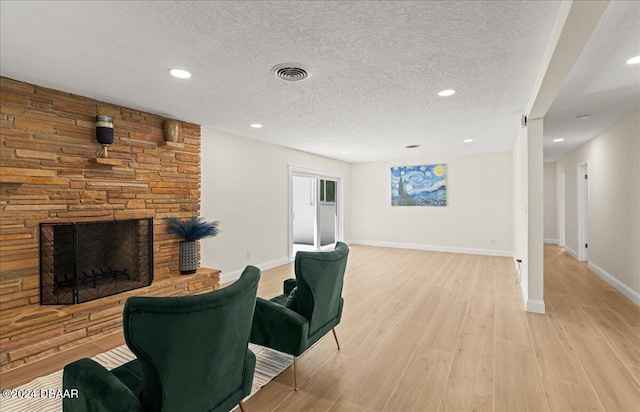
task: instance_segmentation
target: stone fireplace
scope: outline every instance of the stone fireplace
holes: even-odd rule
[[[0,371],[5,371],[121,331],[123,306],[130,296],[174,296],[204,292],[218,287],[219,271],[201,267],[196,274],[181,277],[178,267],[180,238],[166,232],[166,217],[185,219],[200,213],[200,126],[179,120],[178,142],[166,142],[163,132],[163,116],[0,77],[0,313]],[[98,114],[114,117],[114,141],[109,147],[109,159],[97,159],[102,148],[96,139],[96,118]],[[64,239],[77,246],[72,251],[53,245]],[[132,252],[130,248],[148,238],[148,248]],[[94,236],[89,225],[104,225],[101,236]],[[85,252],[84,247],[93,244],[101,253]],[[112,227],[113,222],[123,222],[124,229]],[[104,298],[87,300],[99,294]],[[121,235],[121,229],[133,234]]]
[[[53,304],[77,304],[150,285],[153,279],[153,220],[150,218],[122,220],[73,223],[40,223],[40,303],[44,305]]]

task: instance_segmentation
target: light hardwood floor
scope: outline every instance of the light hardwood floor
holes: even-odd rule
[[[435,411],[440,410],[539,411],[639,410],[640,400],[640,309],[587,269],[585,262],[577,262],[558,247],[545,245],[545,293],[546,315],[525,313],[512,259],[506,258],[358,246],[352,246],[344,288],[345,308],[341,324],[336,328],[342,349],[338,351],[330,333],[300,358],[298,364],[299,392],[292,391],[292,368],[287,369],[245,403],[247,411]],[[73,359],[96,354],[96,350],[122,345],[122,337],[113,337],[73,351],[0,375],[1,388],[11,387],[60,368]],[[292,276],[292,264],[263,272],[258,294],[266,299],[281,293],[283,280]]]

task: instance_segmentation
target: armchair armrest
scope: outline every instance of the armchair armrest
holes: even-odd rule
[[[63,389],[68,390],[72,396],[63,398],[63,412],[82,412],[86,411],[97,412],[145,412],[136,395],[132,393],[130,389],[109,371],[91,359],[83,358],[65,366],[63,373]],[[77,397],[73,397],[73,390],[77,390]]]
[[[290,309],[270,301],[261,298],[257,298],[251,331],[250,342],[267,347],[296,356],[300,355],[307,347],[307,343],[309,331],[309,324],[306,318]]]
[[[291,279],[286,279],[284,282],[283,288],[284,290],[284,294],[289,295],[293,289],[297,286],[297,280],[293,278]]]

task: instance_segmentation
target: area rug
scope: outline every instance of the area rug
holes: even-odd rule
[[[256,354],[256,367],[252,387],[251,396],[285,369],[292,364],[292,356],[275,351],[258,345],[250,344],[249,348]],[[5,397],[4,392],[0,402],[0,411],[5,412],[62,412],[62,400],[58,398],[42,398],[38,397],[22,398],[15,398]],[[46,376],[38,378],[29,383],[14,389],[14,393],[38,393],[42,390],[52,390],[56,391],[62,389],[62,370]],[[107,352],[96,355],[93,360],[110,370],[136,358],[125,344]]]

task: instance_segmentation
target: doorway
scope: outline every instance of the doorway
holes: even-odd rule
[[[565,220],[566,216],[565,211],[566,181],[566,174],[564,170],[561,170],[558,175],[558,182],[557,186],[558,190],[557,196],[558,200],[558,244],[561,248],[565,246]]]
[[[342,175],[332,172],[289,166],[289,255],[292,260],[298,251],[312,251],[333,249],[337,241],[342,239],[342,227],[343,223],[342,214],[343,207],[342,194]]]
[[[577,201],[578,209],[578,260],[583,261],[588,261],[588,234],[589,230],[588,223],[588,191],[588,162],[585,162],[578,165],[578,197]]]

